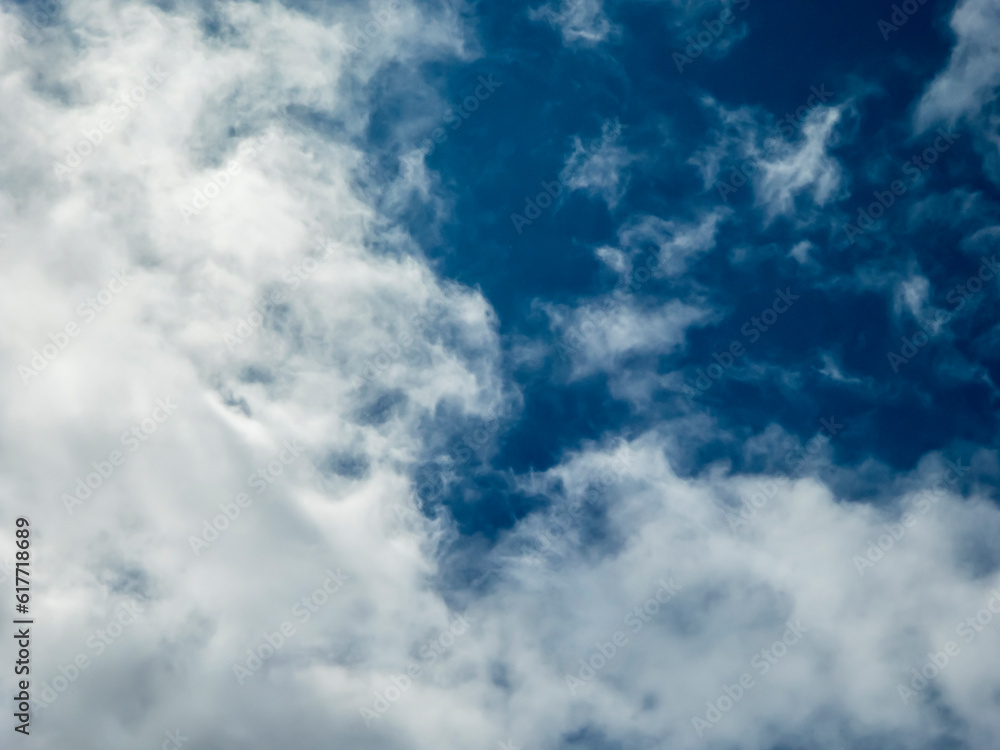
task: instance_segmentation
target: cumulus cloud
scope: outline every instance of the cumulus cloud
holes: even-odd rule
[[[34,531],[36,636],[33,741],[37,747],[159,746],[165,731],[177,728],[199,745],[310,745],[336,734],[357,745],[374,742],[357,709],[416,641],[451,623],[451,607],[426,584],[435,571],[433,552],[443,526],[395,527],[393,507],[409,504],[412,471],[429,449],[420,432],[443,411],[453,419],[486,414],[500,403],[495,315],[479,293],[440,282],[413,244],[356,179],[367,163],[351,137],[366,128],[367,104],[355,94],[386,65],[465,53],[454,15],[427,18],[412,5],[361,8],[318,17],[278,5],[226,4],[209,20],[194,9],[98,2],[69,4],[25,46],[13,46],[11,34],[29,23],[12,9],[1,13],[5,101],[0,132],[13,157],[0,160],[3,183],[3,271],[13,290],[1,303],[12,324],[3,331],[5,441],[19,444],[3,457],[4,534],[12,539],[15,516],[27,515]],[[273,658],[247,678],[233,668],[254,669],[252,651],[289,621],[296,630]],[[327,584],[332,571],[349,579],[315,611],[294,606]],[[267,707],[306,712],[294,728],[264,719]],[[345,123],[338,135],[315,125],[325,120]],[[124,633],[115,618],[135,603]],[[407,633],[389,621],[412,623]]]
[[[712,444],[738,445],[747,430],[725,429],[707,412],[644,423],[563,449],[544,469],[507,472],[512,492],[534,503],[492,531],[464,541],[453,509],[420,497],[418,471],[433,462],[449,482],[466,459],[451,442],[484,446],[524,403],[506,362],[500,318],[480,291],[443,278],[399,217],[410,198],[432,204],[441,188],[425,164],[385,179],[368,149],[377,91],[404,89],[418,70],[477,55],[462,5],[401,3],[315,10],[269,3],[165,6],[96,0],[66,3],[40,27],[11,6],[0,11],[0,141],[0,270],[3,274],[0,535],[10,541],[19,515],[31,519],[34,748],[154,748],[178,733],[193,747],[353,746],[383,748],[644,746],[769,748],[792,744],[919,747],[957,739],[978,750],[996,747],[999,626],[993,615],[1000,519],[990,491],[968,477],[997,460],[986,450],[957,459],[932,453],[912,471],[835,465],[827,445],[771,430],[744,451],[769,467],[757,475],[713,458]],[[695,328],[717,313],[680,279],[714,251],[730,210],[710,207],[661,218],[653,207],[632,212],[595,252],[622,286],[569,303],[540,301],[551,346],[516,338],[514,358],[535,366],[556,349],[572,380],[607,374],[611,396],[650,403]],[[762,165],[754,190],[771,215],[786,215],[799,195],[823,206],[839,189],[839,168],[828,152],[838,110],[820,109]],[[630,156],[611,122],[596,146],[574,139],[563,179],[615,208],[624,200]],[[604,37],[599,5],[583,1],[564,32],[585,43]],[[460,541],[471,546],[484,575],[465,581],[447,568]],[[385,137],[393,156],[417,152],[423,129],[402,127]],[[915,282],[899,292],[900,312],[919,310],[928,294]],[[704,162],[706,180],[719,174],[728,151]],[[837,360],[823,356],[827,379],[845,379]],[[640,294],[643,284],[667,286],[671,297]],[[0,689],[15,695],[14,674],[5,668]]]
[[[731,744],[765,748],[793,741],[818,747],[888,736],[903,746],[952,732],[945,710],[962,721],[961,736],[973,745],[999,730],[988,695],[997,687],[996,671],[983,663],[1000,639],[990,607],[999,608],[996,574],[980,577],[969,569],[970,560],[986,551],[1000,515],[985,496],[959,497],[956,473],[969,468],[932,456],[915,472],[884,492],[892,499],[883,509],[837,497],[824,482],[791,469],[765,476],[732,475],[721,465],[684,480],[671,469],[685,451],[673,426],[629,444],[583,449],[535,481],[561,497],[548,514],[510,539],[511,548],[532,548],[521,573],[500,591],[518,603],[495,632],[526,649],[513,680],[541,700],[518,718],[536,734],[544,726],[560,728],[542,734],[543,742],[556,742],[559,734],[597,730],[620,741],[664,741],[680,749]],[[959,651],[926,682],[911,680],[951,642]],[[648,604],[665,580],[678,585],[679,595],[662,605]],[[593,658],[616,634],[627,638],[609,659]],[[793,466],[800,466],[811,445],[789,452]],[[786,636],[790,622],[806,630],[800,638]],[[753,684],[737,691],[744,674]]]

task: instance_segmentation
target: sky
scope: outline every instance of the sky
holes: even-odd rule
[[[2,693],[8,699],[2,747],[103,749],[630,750],[993,750],[1000,745],[1000,537],[997,381],[1000,374],[1000,4],[987,0],[766,4],[753,0],[386,0],[382,1],[0,0],[0,568]],[[28,549],[28,612],[17,612],[18,556]]]

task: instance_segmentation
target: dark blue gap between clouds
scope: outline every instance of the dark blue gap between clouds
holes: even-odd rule
[[[704,146],[715,121],[698,100],[706,91],[727,107],[753,106],[779,117],[805,102],[811,86],[827,84],[840,104],[853,94],[859,101],[844,142],[833,146],[851,195],[816,211],[821,219],[802,229],[783,217],[766,226],[749,187],[733,198],[734,215],[720,231],[716,250],[695,263],[683,279],[646,283],[635,299],[649,308],[699,291],[724,313],[716,323],[690,330],[688,350],[677,356],[639,358],[629,364],[662,373],[681,371],[689,385],[733,339],[747,343],[739,328],[771,302],[775,289],[791,287],[802,299],[742,358],[776,373],[760,379],[735,369],[696,401],[724,430],[748,438],[775,422],[804,442],[818,432],[820,418],[833,416],[849,426],[831,445],[838,460],[851,465],[872,456],[896,470],[908,470],[927,450],[948,449],[967,456],[977,445],[995,445],[994,393],[988,384],[942,380],[937,342],[894,375],[885,358],[916,325],[900,328],[893,320],[891,293],[827,287],[828,273],[815,274],[784,255],[799,240],[812,240],[829,273],[850,275],[859,263],[880,263],[897,272],[914,258],[942,289],[975,271],[979,261],[960,252],[956,244],[977,226],[953,225],[936,232],[907,232],[909,206],[930,192],[968,187],[992,197],[967,135],[930,175],[886,215],[885,226],[851,247],[841,230],[875,189],[884,189],[904,159],[926,146],[909,135],[914,102],[949,56],[948,7],[925,6],[888,42],[875,24],[890,12],[890,3],[802,3],[776,10],[755,2],[742,16],[750,31],[723,59],[699,58],[680,75],[670,56],[684,47],[683,38],[674,42],[666,5],[622,2],[611,9],[622,36],[597,47],[567,47],[549,24],[529,21],[526,4],[478,5],[476,22],[486,55],[468,66],[438,64],[421,71],[387,71],[375,94],[371,149],[387,174],[398,167],[390,136],[407,75],[434,80],[446,105],[460,102],[476,88],[478,76],[493,74],[502,84],[427,160],[452,204],[443,226],[415,200],[403,218],[443,276],[480,288],[498,312],[506,342],[520,336],[557,344],[535,301],[568,305],[611,290],[616,280],[593,256],[593,247],[616,244],[616,230],[630,216],[644,213],[688,223],[722,202],[685,160]],[[521,420],[499,438],[499,450],[444,502],[460,519],[463,531],[493,535],[545,500],[501,502],[482,472],[545,470],[585,440],[636,433],[690,410],[674,392],[657,392],[641,411],[611,396],[606,374],[569,383],[566,365],[553,353],[539,368],[506,368],[526,397]],[[603,123],[618,120],[624,129],[620,143],[642,157],[616,210],[582,192],[565,195],[519,234],[509,218],[560,173],[576,135],[587,143],[600,136]],[[740,443],[706,437],[689,469],[696,473],[706,460],[729,459],[737,471],[745,467]],[[829,354],[858,385],[840,383],[820,373],[822,355]],[[996,300],[988,294],[975,320],[958,326],[989,327]],[[443,418],[427,428],[461,437],[462,426]],[[998,365],[996,354],[978,352],[995,381]],[[733,263],[732,249],[751,247],[748,262]],[[870,175],[872,161],[883,161],[882,175]],[[797,384],[792,388],[775,376],[783,371]],[[812,210],[800,195],[800,214]],[[469,503],[478,494],[490,502]],[[875,87],[865,94],[859,81]]]

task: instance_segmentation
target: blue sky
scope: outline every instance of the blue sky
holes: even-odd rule
[[[419,201],[404,211],[405,220],[442,276],[481,289],[496,311],[509,361],[527,339],[549,348],[532,366],[507,365],[524,402],[522,417],[501,440],[495,470],[546,470],[583,440],[643,428],[691,413],[710,414],[725,429],[748,438],[775,423],[804,441],[814,435],[819,418],[832,415],[850,424],[832,448],[837,462],[854,466],[869,458],[906,472],[928,451],[948,448],[963,456],[993,441],[993,360],[987,347],[970,348],[994,326],[990,292],[972,299],[955,321],[897,373],[888,359],[919,326],[911,311],[898,309],[907,283],[929,283],[926,304],[951,310],[946,292],[977,271],[989,243],[963,248],[961,243],[988,222],[990,185],[971,137],[952,127],[954,145],[917,177],[902,172],[902,164],[934,144],[938,128],[914,133],[913,113],[926,86],[950,59],[949,6],[924,7],[886,40],[878,25],[892,10],[869,4],[798,6],[777,14],[755,5],[730,10],[736,19],[705,54],[678,71],[670,56],[684,53],[688,33],[709,29],[721,10],[712,4],[682,20],[656,3],[623,3],[603,10],[612,32],[599,43],[564,43],[560,27],[536,21],[530,7],[476,8],[475,25],[483,50],[471,66],[428,67],[445,103],[458,103],[475,91],[478,76],[492,74],[502,85],[425,159],[450,203],[447,216],[428,215]],[[720,209],[732,212],[718,224],[715,245],[670,280],[654,279],[633,295],[636,307],[649,309],[667,301],[701,299],[712,318],[686,331],[683,351],[636,354],[608,367],[651,378],[672,375],[694,390],[698,376],[740,333],[742,323],[770,304],[776,288],[790,288],[803,300],[706,393],[680,399],[677,386],[651,387],[632,403],[609,387],[607,370],[574,379],[556,347],[561,333],[539,309],[547,305],[575,306],[609,292],[618,280],[593,249],[615,245],[621,228],[641,215],[684,224]],[[736,166],[755,162],[741,157],[737,140],[707,186],[695,162],[723,139],[781,137],[794,149],[805,140],[803,118],[835,109],[841,118],[824,145],[836,187],[819,202],[812,184],[789,188],[788,207],[773,219],[753,183],[721,195],[718,187]],[[614,203],[586,188],[563,192],[555,206],[518,232],[510,218],[561,174],[577,140],[590,144],[614,127],[619,163]],[[898,177],[908,188],[874,230],[852,239],[844,228]],[[371,155],[389,163],[391,147],[381,136],[408,96],[389,85],[376,106]],[[920,208],[969,200],[976,206],[967,216],[938,215]],[[749,124],[737,133],[725,133],[720,112],[741,111]],[[739,443],[702,447],[743,467]],[[808,242],[804,263],[789,252]],[[608,176],[600,169],[586,179]]]
[[[616,0],[285,2],[54,0],[0,3],[0,259],[5,285],[0,435],[0,537],[13,539],[18,518],[29,518],[37,566],[30,738],[32,748],[249,747],[473,748],[503,750],[951,748],[993,750],[999,738],[1000,568],[997,443],[1000,11],[990,0],[769,4],[751,0]],[[1,587],[13,596],[7,547],[0,543]]]

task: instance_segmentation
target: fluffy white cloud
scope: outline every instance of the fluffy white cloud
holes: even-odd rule
[[[0,334],[3,381],[3,535],[12,539],[15,516],[32,519],[34,559],[32,697],[56,700],[35,712],[31,740],[38,748],[160,746],[165,731],[177,728],[198,745],[311,746],[332,735],[377,745],[357,709],[406,656],[414,641],[450,623],[449,606],[429,587],[441,525],[399,528],[392,507],[408,505],[413,467],[424,457],[423,425],[443,408],[458,416],[485,415],[500,403],[495,315],[480,294],[440,283],[409,240],[355,180],[366,161],[351,139],[366,128],[369,104],[358,93],[390,61],[416,65],[431,57],[464,55],[464,32],[452,12],[428,18],[412,5],[330,10],[321,18],[275,4],[218,5],[212,28],[193,7],[167,11],[130,2],[66,3],[50,24],[35,28],[11,10],[0,14],[3,93],[0,220],[5,236],[0,264],[11,289],[0,304],[10,322]],[[241,685],[233,669],[286,619],[296,627],[276,656]],[[350,579],[303,623],[293,606],[328,582],[329,569]],[[129,599],[139,605],[124,629],[116,619]],[[343,122],[335,135],[314,123]],[[1,688],[13,696],[14,681],[6,673]]]
[[[986,748],[1000,730],[989,696],[997,689],[995,649],[1000,642],[996,575],[977,575],[973,561],[990,550],[989,536],[1000,528],[1000,514],[986,496],[956,497],[956,473],[969,469],[931,456],[912,475],[884,488],[883,509],[837,497],[825,483],[809,477],[790,479],[791,465],[767,477],[731,475],[724,466],[710,467],[695,478],[682,478],[670,467],[686,462],[682,427],[674,424],[628,445],[591,447],[534,480],[536,489],[560,496],[547,517],[523,525],[508,541],[508,551],[532,549],[520,573],[489,602],[507,613],[494,635],[516,666],[506,679],[534,699],[518,703],[519,734],[548,745],[585,727],[621,741],[655,738],[677,748],[735,745],[762,749],[793,741],[810,746],[833,746],[887,735],[907,745],[949,730],[946,714],[960,719],[969,746]],[[914,679],[912,671],[947,649],[944,669],[927,668],[931,686]],[[660,607],[647,603],[671,577],[681,593]],[[604,665],[598,653],[618,631],[628,639]],[[807,465],[806,456],[819,455],[811,443],[790,452],[792,466]],[[791,622],[808,631],[778,645]],[[736,691],[745,673],[754,684]]]
[[[551,507],[518,523],[484,556],[494,578],[480,588],[443,584],[444,552],[458,535],[447,513],[429,519],[413,505],[414,471],[429,456],[448,462],[437,433],[502,412],[512,387],[502,376],[497,317],[480,293],[440,281],[390,213],[407,194],[428,195],[429,174],[419,169],[382,188],[363,188],[367,157],[355,144],[371,115],[366,89],[390,62],[411,70],[427,60],[475,55],[458,7],[432,16],[417,6],[324,9],[319,16],[274,4],[219,4],[209,20],[187,4],[172,9],[98,0],[62,5],[58,21],[33,30],[13,10],[0,11],[0,141],[0,273],[4,275],[0,442],[0,536],[10,541],[18,515],[32,519],[33,697],[53,701],[33,717],[31,743],[39,749],[160,746],[177,729],[195,747],[319,746],[493,748],[509,738],[524,748],[555,746],[587,733],[621,744],[772,746],[779,741],[846,742],[841,732],[913,743],[956,725],[976,750],[997,745],[997,623],[959,635],[960,620],[985,611],[997,582],[985,563],[1000,517],[979,492],[962,499],[948,482],[923,511],[917,493],[948,472],[937,456],[883,489],[889,512],[837,495],[818,477],[821,454],[797,480],[735,475],[721,464],[685,477],[692,442],[716,430],[704,416],[658,427],[626,443],[585,446],[548,471],[515,478],[523,490],[550,499]],[[672,301],[649,311],[628,299],[573,361],[578,373],[601,371],[608,362],[675,351],[705,312],[697,302]],[[603,255],[619,274],[639,267],[640,250],[652,249],[667,276],[713,248],[722,212],[687,223],[638,218]],[[953,639],[961,653],[906,705],[896,687]],[[693,724],[746,670],[757,681],[701,738]],[[856,563],[901,508],[917,518],[870,569]],[[765,673],[752,660],[784,635],[790,619],[807,629]],[[566,682],[619,632],[628,638],[582,687]],[[552,308],[556,330],[582,322],[587,310]],[[793,169],[774,198],[828,184],[796,178]],[[728,521],[743,499],[761,504],[741,525]],[[5,668],[0,691],[14,695],[14,675]]]

